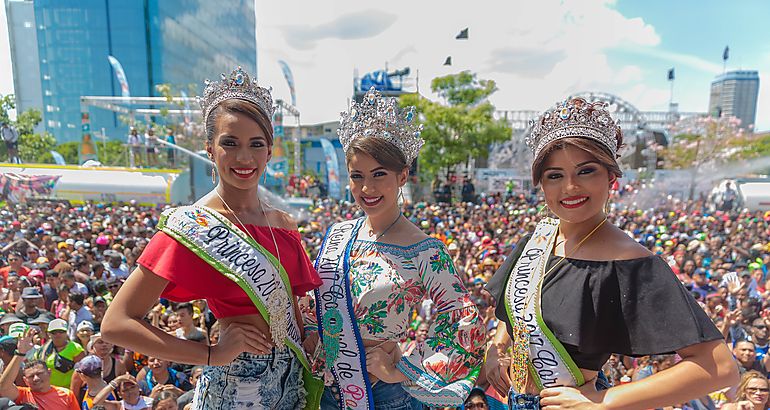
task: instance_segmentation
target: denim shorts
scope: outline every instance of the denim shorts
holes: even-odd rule
[[[206,366],[198,381],[192,407],[197,410],[261,409],[290,410],[302,409],[305,404],[305,393],[302,377],[302,365],[293,352],[287,348],[273,350],[273,353],[262,355],[243,353],[227,366]]]
[[[422,403],[410,396],[402,387],[400,383],[391,384],[380,381],[375,384],[372,388],[372,392],[375,410],[423,410]],[[339,388],[336,385],[332,386],[327,386],[324,391],[321,401],[321,410],[339,410],[338,400],[335,398],[339,397]]]
[[[515,393],[511,390],[508,401],[510,410],[540,410],[540,397],[537,395]],[[613,386],[606,377],[603,372],[600,371],[597,376],[595,387],[597,391],[606,390]]]

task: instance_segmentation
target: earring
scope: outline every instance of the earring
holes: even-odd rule
[[[263,184],[266,184],[267,171],[266,168],[264,172],[263,170]]]
[[[604,211],[605,215],[608,215],[610,211],[610,199],[608,198],[605,204]]]
[[[404,201],[405,202],[403,194],[403,187],[401,187],[400,186],[399,191],[398,201],[400,205],[403,205]]]
[[[212,166],[211,176],[213,185],[216,185],[216,173],[215,168],[216,167]]]

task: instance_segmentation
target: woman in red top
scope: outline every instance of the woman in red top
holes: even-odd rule
[[[129,277],[106,312],[102,327],[102,335],[107,340],[138,352],[178,363],[208,365],[196,388],[194,409],[230,409],[248,403],[275,409],[302,409],[305,400],[299,360],[292,350],[274,346],[269,326],[244,290],[165,232],[157,232],[138,260],[139,266]],[[304,249],[294,220],[284,212],[264,206],[258,196],[259,179],[271,158],[273,139],[271,122],[272,100],[268,90],[257,86],[239,67],[230,77],[207,85],[201,104],[207,138],[206,149],[219,177],[217,187],[194,204],[215,211],[237,226],[278,259],[288,275],[297,314],[296,297],[320,285],[320,279],[312,266]],[[160,296],[178,302],[205,298],[221,326],[219,343],[210,347],[197,342],[178,339],[146,323],[143,318]]]

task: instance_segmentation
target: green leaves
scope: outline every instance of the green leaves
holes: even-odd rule
[[[424,126],[422,136],[426,142],[420,155],[420,167],[426,174],[432,175],[468,160],[469,157],[482,158],[488,157],[490,144],[509,140],[512,131],[504,120],[494,120],[493,115],[495,107],[486,99],[498,89],[492,80],[478,80],[476,75],[467,70],[460,73],[436,78],[431,83],[432,90],[443,99],[444,103],[431,101],[416,94],[402,95],[400,102],[401,106],[414,105],[420,114],[419,120]]]
[[[19,154],[23,162],[28,163],[54,163],[53,158],[49,151],[55,147],[56,141],[52,135],[47,133],[39,134],[35,134],[27,133],[23,134],[20,132],[18,148],[19,150]]]

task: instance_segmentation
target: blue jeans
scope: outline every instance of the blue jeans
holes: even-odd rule
[[[403,389],[399,383],[389,384],[381,381],[372,386],[372,392],[374,404],[376,410],[422,410],[423,406],[419,401],[413,398]],[[334,397],[339,397],[339,388],[336,386],[327,386],[324,391],[321,401],[321,410],[339,410],[338,400]]]
[[[508,402],[510,410],[540,410],[540,397],[536,395],[514,393],[512,389],[509,394]],[[596,377],[595,387],[597,391],[609,389],[612,385],[601,370]]]
[[[293,352],[286,348],[274,349],[272,353],[264,355],[257,355],[249,353],[243,353],[227,366],[206,366],[197,384],[193,401],[193,408],[197,410],[262,409],[293,410],[305,407],[305,393],[302,376],[302,365]]]

